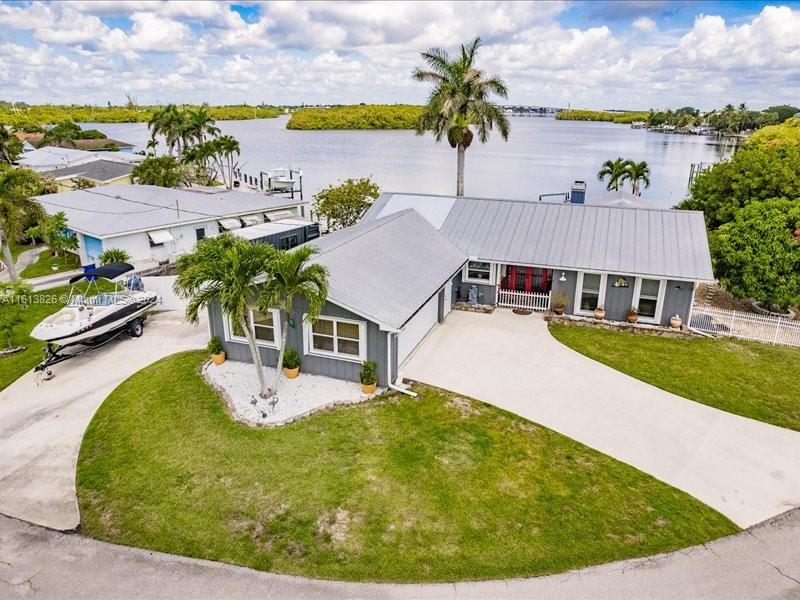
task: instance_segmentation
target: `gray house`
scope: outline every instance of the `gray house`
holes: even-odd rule
[[[304,322],[305,306],[297,305],[290,323],[280,323],[276,311],[269,315],[252,314],[253,325],[266,364],[275,364],[281,327],[289,327],[288,343],[300,352],[303,371],[357,381],[363,359],[377,362],[380,385],[395,381],[401,364],[436,323],[443,321],[456,300],[549,311],[553,292],[563,292],[569,297],[566,313],[590,316],[598,305],[606,308],[606,319],[623,321],[631,306],[638,307],[641,322],[664,325],[676,314],[688,323],[696,283],[713,279],[704,220],[700,212],[625,207],[386,193],[378,199],[359,224],[310,241],[322,251],[317,260],[329,269],[330,297],[320,319],[312,325]],[[222,339],[228,356],[235,360],[251,360],[243,335],[228,324],[216,307],[210,311],[212,332]]]

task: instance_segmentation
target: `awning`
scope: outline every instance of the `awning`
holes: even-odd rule
[[[241,222],[239,219],[231,218],[224,219],[220,219],[218,222],[220,226],[224,229],[228,231],[241,228]]]
[[[288,210],[278,211],[267,213],[267,218],[271,221],[295,217],[297,216],[295,212]]]
[[[157,230],[148,232],[148,236],[153,244],[162,244],[173,241],[173,237],[168,230]]]
[[[245,226],[251,226],[259,224],[264,222],[264,216],[259,214],[260,215],[250,215],[242,217],[241,220],[244,222]]]

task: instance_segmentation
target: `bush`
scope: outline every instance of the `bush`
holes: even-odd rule
[[[224,350],[224,346],[217,335],[211,337],[207,345],[207,349],[209,353],[213,355],[218,354]]]
[[[292,347],[287,346],[284,352],[283,361],[283,367],[287,369],[294,369],[300,367],[300,358],[298,352]]]
[[[287,129],[318,130],[372,130],[415,129],[417,121],[423,110],[422,106],[404,105],[359,105],[335,107],[327,109],[317,108],[308,108],[295,111],[286,125]]]
[[[331,185],[319,191],[314,197],[314,207],[319,216],[327,220],[328,227],[333,229],[355,225],[372,204],[380,196],[380,187],[368,177],[359,179],[348,179],[337,185]]]
[[[98,258],[101,265],[104,265],[119,262],[129,262],[131,259],[129,253],[123,249],[115,248],[110,248],[103,251]]]
[[[360,374],[360,380],[363,385],[372,385],[377,383],[377,378],[376,374],[377,364],[373,361],[366,360],[362,364],[362,368]]]
[[[591,110],[576,110],[565,110],[556,114],[556,120],[562,120],[585,121],[599,121],[626,124],[641,121],[648,121],[650,114],[649,112],[636,111],[628,112],[615,112]]]
[[[563,308],[566,307],[570,299],[568,295],[564,292],[555,292],[552,296],[552,303],[553,307]]]

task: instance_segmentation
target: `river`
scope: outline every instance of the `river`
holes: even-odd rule
[[[465,189],[467,195],[519,199],[538,199],[539,194],[567,192],[574,180],[585,180],[588,186],[587,199],[604,194],[604,185],[595,177],[603,161],[620,156],[638,161],[647,161],[651,169],[651,186],[643,191],[642,198],[656,208],[669,208],[685,196],[690,163],[718,161],[730,152],[730,146],[720,146],[707,137],[664,134],[632,129],[626,125],[592,122],[560,121],[550,118],[512,117],[510,139],[505,143],[494,133],[486,145],[475,141],[466,154]],[[217,122],[222,131],[238,138],[242,150],[240,164],[243,172],[256,176],[260,170],[290,166],[304,171],[304,196],[309,199],[321,188],[344,178],[372,176],[385,191],[446,194],[455,192],[456,152],[445,142],[436,144],[431,135],[419,136],[410,131],[298,131],[285,129],[287,116],[274,119]],[[136,144],[142,150],[148,139],[146,123],[131,124],[83,124],[101,130],[111,138]]]

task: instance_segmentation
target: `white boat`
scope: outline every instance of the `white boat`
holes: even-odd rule
[[[290,191],[294,189],[299,177],[302,177],[302,172],[287,168],[277,168],[264,173],[266,181],[265,188],[269,191]]]
[[[45,349],[45,360],[37,367],[38,371],[46,370],[50,366],[78,354],[60,354],[64,348],[77,345],[96,346],[106,342],[117,334],[127,332],[133,337],[142,336],[145,314],[156,305],[159,296],[154,292],[127,288],[117,279],[134,270],[132,265],[125,263],[112,263],[74,277],[69,282],[73,284],[66,306],[43,320],[31,331],[31,337],[47,342]],[[102,292],[97,289],[96,279],[116,280],[114,291]],[[85,278],[89,281],[83,293],[76,291],[76,284]]]

